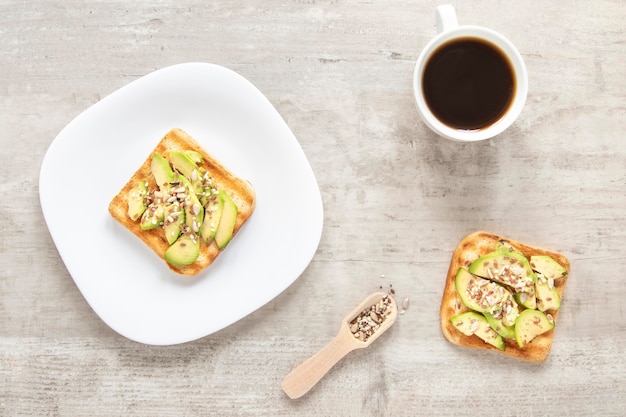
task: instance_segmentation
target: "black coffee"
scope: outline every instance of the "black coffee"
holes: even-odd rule
[[[493,45],[477,38],[462,38],[445,43],[437,49],[426,64],[422,82],[422,88],[426,103],[434,115],[443,123],[453,128],[473,130],[484,128],[496,122],[509,108],[515,91],[515,84],[512,65],[502,52]]]

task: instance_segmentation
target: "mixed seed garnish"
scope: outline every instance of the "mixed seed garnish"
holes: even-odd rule
[[[474,261],[467,268],[461,267],[455,276],[455,287],[462,302],[457,309],[462,310],[464,305],[470,311],[459,313],[450,319],[453,325],[467,336],[475,335],[499,349],[505,350],[505,339],[514,339],[521,349],[535,338],[554,328],[555,322],[552,312],[556,312],[560,306],[560,296],[555,286],[555,280],[567,275],[567,270],[554,259],[546,255],[532,255],[528,257],[514,248],[500,247]]]
[[[380,328],[382,324],[392,312],[392,302],[389,296],[385,295],[379,302],[365,309],[355,318],[349,323],[351,332],[353,336],[361,341],[365,342]]]
[[[198,259],[200,252],[200,242],[210,245],[215,242],[219,250],[223,249],[232,237],[237,219],[237,206],[226,192],[218,189],[207,169],[202,164],[202,157],[195,151],[170,151],[167,158],[157,153],[152,155],[150,170],[157,186],[149,191],[147,182],[140,182],[132,188],[128,198],[128,216],[135,222],[141,215],[140,228],[145,231],[162,228],[168,245],[163,255],[166,261],[175,266],[189,265]]]
[[[491,281],[478,277],[476,277],[470,280],[466,292],[467,296],[479,305],[483,310],[488,312],[493,315],[496,319],[503,320],[504,324],[509,325],[513,325],[518,314],[518,310],[517,305],[512,296],[505,288]]]

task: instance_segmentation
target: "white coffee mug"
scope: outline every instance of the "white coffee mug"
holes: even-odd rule
[[[436,8],[437,27],[438,35],[431,40],[420,53],[414,70],[413,87],[418,112],[427,126],[440,136],[457,141],[468,142],[478,141],[491,138],[503,132],[518,118],[525,104],[528,88],[528,79],[526,67],[520,53],[510,41],[500,34],[490,29],[479,26],[459,25],[454,8],[450,5],[443,5]],[[457,53],[450,48],[459,48],[464,41],[466,46],[479,43],[499,57],[508,69],[504,78],[511,83],[509,89],[502,87],[490,95],[475,100],[475,95],[461,94],[489,81],[488,87],[479,90],[491,91],[491,78],[499,82],[498,77],[483,77],[482,84],[474,80],[475,76],[468,76],[462,70],[467,67],[470,74],[472,67],[460,59],[449,65],[454,71],[437,71],[432,68],[447,68],[443,65],[437,66],[433,61],[443,62],[446,56],[471,56],[473,49],[467,49]],[[488,74],[491,69],[485,71],[482,67],[478,67],[480,74]],[[483,59],[475,59],[476,65],[482,65]],[[445,80],[445,88],[439,88]],[[468,120],[459,122],[465,116]],[[445,78],[443,74],[449,74],[449,78]],[[425,73],[429,77],[425,82]],[[434,79],[439,83],[428,81]],[[493,105],[493,109],[489,109],[489,105]],[[485,105],[485,110],[480,106]]]

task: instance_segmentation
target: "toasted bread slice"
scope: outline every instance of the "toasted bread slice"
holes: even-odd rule
[[[144,181],[149,183],[149,189],[155,189],[157,186],[150,169],[152,155],[157,153],[167,158],[170,151],[181,151],[192,150],[198,152],[202,155],[203,161],[201,165],[207,169],[217,188],[226,191],[235,203],[238,209],[236,221],[233,233],[233,238],[251,216],[255,207],[256,197],[255,192],[250,183],[236,176],[217,160],[203,149],[192,137],[183,130],[175,128],[165,135],[139,168],[109,204],[109,211],[112,217],[133,233],[154,251],[167,265],[172,270],[182,275],[191,276],[196,275],[209,266],[221,253],[214,240],[208,246],[204,242],[200,242],[200,254],[197,260],[192,264],[183,266],[175,266],[166,262],[164,256],[165,250],[169,247],[163,228],[159,227],[151,230],[143,231],[140,226],[140,221],[132,221],[127,214],[128,208],[128,192],[137,182]]]
[[[528,258],[533,255],[547,255],[551,257],[567,270],[567,275],[554,281],[554,283],[560,296],[562,297],[569,276],[570,268],[569,260],[563,255],[559,253],[534,247],[490,233],[480,231],[465,236],[458,245],[453,253],[443,293],[440,311],[441,327],[443,334],[447,340],[456,345],[473,348],[491,350],[529,362],[542,362],[548,357],[552,344],[554,333],[554,329],[538,336],[522,349],[514,339],[505,339],[505,349],[501,350],[486,343],[475,335],[466,336],[451,324],[450,319],[454,316],[469,310],[463,303],[456,290],[455,283],[456,274],[460,267],[468,267],[475,260],[494,251],[501,241],[511,245],[521,252]],[[556,324],[555,328],[558,327],[558,311],[548,310]]]

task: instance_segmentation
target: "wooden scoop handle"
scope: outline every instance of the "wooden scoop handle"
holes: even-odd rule
[[[391,326],[397,318],[397,305],[391,296],[381,291],[370,295],[343,320],[340,330],[336,337],[317,353],[290,372],[285,378],[281,385],[286,394],[293,399],[298,398],[305,394],[341,359],[352,350],[367,347]],[[375,308],[379,302],[385,303],[390,310],[384,313],[386,317],[376,331],[363,341],[355,337],[348,324],[367,308]],[[366,315],[376,314],[366,310]]]
[[[342,329],[337,336],[318,352],[290,372],[283,380],[281,387],[290,398],[295,399],[304,395],[340,360],[349,352],[359,347],[353,336]]]

